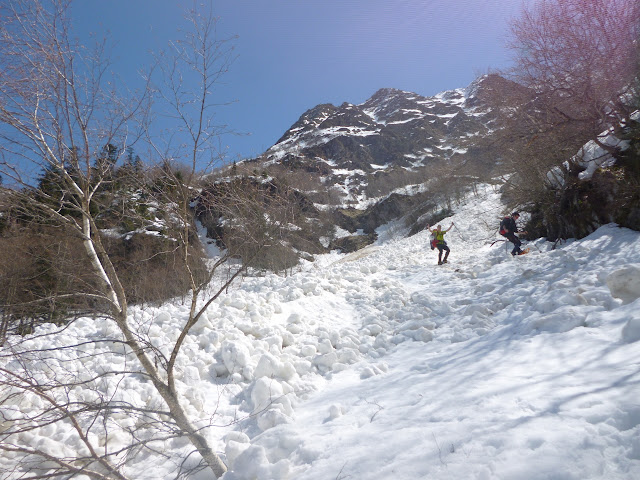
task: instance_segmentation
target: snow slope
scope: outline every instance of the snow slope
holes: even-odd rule
[[[389,230],[376,245],[350,255],[326,255],[293,276],[248,277],[209,309],[207,317],[193,330],[179,363],[186,410],[232,467],[223,480],[431,479],[530,480],[638,479],[640,471],[640,233],[608,225],[583,240],[567,242],[554,250],[542,240],[530,243],[531,254],[512,259],[503,243],[491,246],[502,210],[497,194],[489,186],[441,223],[446,228],[452,220],[456,227],[445,236],[452,250],[449,265],[436,266],[437,253],[429,250],[426,231],[405,239]],[[78,375],[104,368],[130,367],[120,345],[99,343],[88,348],[101,354],[87,358],[72,350],[48,350],[46,363],[35,358],[28,367],[35,377],[47,378],[58,363]],[[154,445],[168,454],[166,459],[142,452],[124,470],[132,478],[144,480],[175,477],[180,460],[191,448],[180,439]],[[161,348],[170,341],[188,308],[177,303],[133,312],[133,320]],[[99,339],[115,335],[113,326],[85,319],[54,337],[35,336],[19,348],[76,342],[78,338]],[[124,398],[135,404],[151,405],[159,401],[151,386],[127,374],[118,384],[95,386],[115,399]],[[79,446],[72,430],[63,423],[25,435],[19,441],[59,452]],[[2,404],[4,418],[22,416],[37,409],[37,400]],[[115,418],[110,426],[111,449],[123,444],[127,437],[116,433],[128,420]],[[2,367],[17,369],[21,367],[2,355]],[[0,458],[0,472],[16,457]],[[190,478],[210,478],[206,470]]]

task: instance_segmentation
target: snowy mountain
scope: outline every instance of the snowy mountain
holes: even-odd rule
[[[513,259],[504,244],[491,245],[503,206],[495,189],[487,184],[456,206],[454,214],[442,222],[456,225],[446,236],[452,251],[449,264],[438,267],[425,231],[407,238],[396,223],[379,230],[376,244],[350,255],[333,252],[301,266],[292,276],[250,276],[215,301],[187,338],[178,359],[178,384],[187,415],[222,455],[230,469],[223,480],[434,479],[520,480],[567,479],[632,480],[640,477],[640,406],[638,399],[640,344],[640,233],[607,224],[585,239],[563,243],[555,249],[542,239],[528,244],[532,253]],[[163,410],[161,401],[110,321],[84,317],[57,333],[58,327],[48,324],[27,338],[12,337],[0,352],[0,372],[15,385],[0,391],[0,479],[25,478],[26,468],[37,464],[38,475],[54,474],[55,464],[32,452],[38,451],[72,464],[91,444],[101,452],[113,452],[113,459],[127,479],[148,480],[181,478],[199,459],[185,440],[144,421],[144,412]],[[159,349],[171,344],[190,308],[178,300],[156,307],[135,308],[130,314],[132,326]],[[103,418],[94,417],[91,410],[78,410],[76,418],[52,422],[51,397],[64,405],[93,400],[136,408],[137,415],[114,413]],[[83,379],[72,389],[54,390],[54,380]],[[212,477],[207,470],[190,472],[189,478],[200,480]],[[45,391],[28,388],[34,380],[52,388]],[[132,442],[140,442],[134,451],[117,453]],[[13,428],[35,426],[12,436]],[[25,378],[26,388],[11,375]],[[75,478],[89,479],[80,469]],[[94,372],[110,372],[96,378]]]
[[[485,100],[490,92],[512,86],[510,82],[496,75],[482,76],[468,87],[444,92],[432,97],[424,97],[414,93],[388,88],[381,89],[361,105],[345,103],[338,107],[329,104],[319,105],[307,111],[259,160],[265,164],[281,163],[291,168],[300,168],[323,175],[324,185],[339,187],[349,201],[364,205],[376,200],[376,192],[366,189],[373,181],[402,172],[410,172],[427,178],[437,176],[428,169],[445,167],[451,173],[462,163],[468,176],[481,173],[488,178],[497,172],[497,154],[487,140],[495,124],[496,116]]]
[[[324,241],[326,248],[352,251],[375,240],[375,230],[384,224],[401,218],[415,232],[421,230],[426,222],[436,222],[448,214],[452,198],[458,198],[479,182],[489,182],[500,174],[508,173],[500,162],[500,153],[491,135],[500,128],[498,116],[488,101],[495,93],[514,87],[514,83],[496,75],[488,75],[479,78],[468,87],[444,92],[432,97],[424,97],[414,93],[388,88],[381,89],[361,105],[345,103],[338,107],[330,104],[319,105],[305,112],[279,140],[260,157],[243,162],[229,170],[232,176],[239,175],[276,179],[276,184],[285,184],[309,198],[318,211],[326,212],[322,220],[338,227],[337,238],[331,234],[330,227],[313,228],[314,232],[323,231],[329,243],[318,237],[308,238],[307,244],[316,246],[314,250],[306,249],[306,254],[316,254],[318,245]],[[307,230],[308,222],[296,223],[296,229]],[[213,238],[218,227],[213,225],[209,230]]]
[[[338,107],[328,104],[318,106],[305,112],[300,118],[266,153],[266,158],[271,161],[279,160],[285,162],[293,158],[306,159],[310,162],[324,162],[337,169],[360,170],[366,174],[395,167],[414,168],[427,165],[431,162],[449,159],[468,153],[469,146],[489,132],[494,118],[491,111],[482,99],[482,94],[490,88],[500,88],[496,83],[508,81],[496,76],[485,76],[477,80],[465,89],[458,89],[441,93],[433,97],[425,97],[409,92],[388,88],[381,89],[361,105],[345,103]]]

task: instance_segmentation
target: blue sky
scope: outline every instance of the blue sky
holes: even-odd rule
[[[308,109],[322,103],[362,103],[380,88],[392,87],[428,96],[447,90],[465,86],[489,69],[509,66],[509,53],[505,47],[509,20],[519,14],[522,0],[209,0],[217,17],[220,37],[237,36],[235,51],[237,58],[216,94],[219,102],[234,102],[217,110],[217,118],[239,134],[222,138],[230,160],[258,155],[274,144],[287,129]],[[158,0],[76,0],[72,13],[79,36],[109,33],[113,44],[111,52],[114,70],[133,86],[137,81],[137,71],[150,63],[149,52],[162,50],[169,40],[177,38],[185,7],[192,6],[194,1]]]

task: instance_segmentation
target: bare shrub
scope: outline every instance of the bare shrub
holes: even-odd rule
[[[80,240],[64,229],[49,226],[28,225],[17,226],[0,236],[0,308],[3,318],[3,333],[25,334],[33,332],[35,326],[40,323],[65,323],[67,318],[72,315],[83,314],[95,308],[94,302],[73,294],[80,289],[89,292],[97,293],[96,288],[91,276],[86,274],[88,264],[83,256],[76,253],[82,248]]]
[[[570,176],[572,167],[564,168],[564,164],[590,139],[615,156],[619,155],[618,149],[605,143],[599,134],[611,128],[616,133],[628,124],[632,112],[638,108],[632,100],[638,97],[638,42],[640,27],[640,8],[634,0],[600,0],[585,2],[578,0],[542,0],[525,9],[521,17],[513,21],[509,45],[514,53],[515,67],[509,74],[517,83],[514,88],[501,92],[492,99],[492,104],[499,110],[502,129],[496,140],[503,149],[503,160],[510,165],[515,173],[506,183],[510,204],[528,208],[540,201],[553,203],[557,201],[556,194],[549,195],[549,169],[560,166]],[[552,205],[548,204],[543,209],[553,211]]]
[[[191,253],[185,258],[178,242],[169,238],[145,234],[137,234],[130,237],[107,237],[103,240],[106,250],[112,259],[114,267],[120,278],[127,296],[132,304],[158,303],[176,297],[183,296],[188,293],[192,285],[190,276],[184,272],[191,271],[199,283],[207,276],[207,269],[204,263],[202,251],[196,247],[191,247]],[[163,282],[157,282],[160,277]],[[190,265],[185,265],[186,260]]]
[[[197,202],[197,214],[200,220],[207,229],[210,237],[216,239],[229,255],[241,258],[246,266],[263,270],[285,271],[299,262],[299,251],[318,253],[324,249],[317,239],[326,233],[326,226],[320,219],[319,213],[308,199],[296,190],[275,180],[265,180],[246,177],[233,180],[215,183],[204,188]]]

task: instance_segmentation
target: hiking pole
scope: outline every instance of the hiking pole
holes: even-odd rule
[[[501,242],[507,242],[507,240],[505,239],[498,239],[494,241],[490,244],[490,248],[491,247],[495,244]]]
[[[463,235],[462,234],[458,228],[457,225],[454,224],[454,226],[456,229],[456,231],[463,241],[468,243],[468,239]]]

